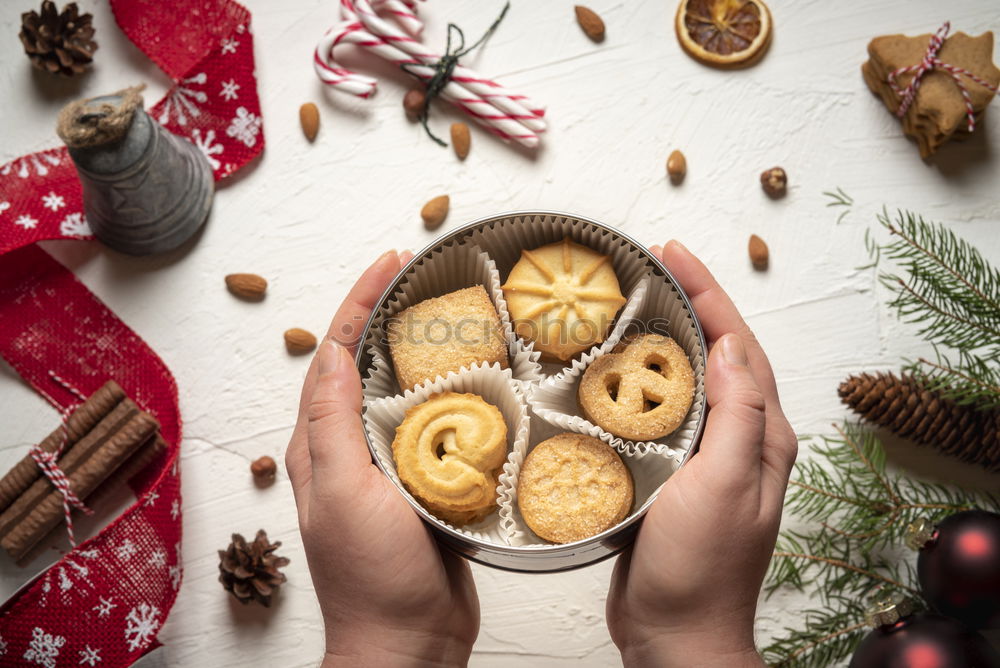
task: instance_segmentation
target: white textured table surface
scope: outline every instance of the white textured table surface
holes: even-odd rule
[[[595,46],[576,27],[571,3],[516,0],[499,31],[471,64],[548,105],[550,128],[536,157],[511,149],[474,127],[471,156],[462,164],[404,119],[400,103],[407,78],[364,57],[352,61],[382,77],[380,92],[367,102],[324,90],[309,64],[314,42],[336,20],[335,1],[250,0],[267,147],[261,160],[218,191],[209,225],[197,242],[165,257],[142,260],[124,257],[90,242],[47,245],[160,354],[178,379],[183,417],[184,585],[162,635],[172,666],[314,666],[322,650],[321,622],[305,562],[287,476],[265,491],[252,485],[247,460],[267,453],[280,460],[292,428],[300,383],[310,360],[286,355],[280,334],[295,325],[320,333],[359,272],[386,247],[420,249],[432,239],[417,215],[427,198],[448,192],[453,205],[445,229],[502,210],[541,208],[573,211],[607,222],[650,244],[677,237],[705,260],[744,312],[773,361],[786,411],[798,432],[822,432],[845,414],[834,390],[850,372],[892,367],[924,350],[914,332],[888,315],[871,270],[855,269],[867,261],[862,238],[881,206],[911,208],[950,224],[994,261],[1000,260],[997,140],[1000,112],[990,112],[974,140],[944,148],[933,164],[924,164],[891,116],[863,84],[859,70],[869,38],[880,34],[932,32],[945,19],[970,34],[1000,28],[1000,8],[983,0],[877,2],[772,1],[776,32],[770,51],[758,66],[738,73],[709,70],[682,54],[671,28],[675,2],[590,1],[607,23],[607,40]],[[563,575],[523,576],[474,567],[482,605],[482,628],[472,662],[476,666],[615,665],[619,658],[603,623],[610,562]],[[35,0],[0,3],[0,162],[55,144],[54,115],[65,102],[143,81],[150,85],[146,100],[157,100],[170,83],[117,29],[104,2],[82,0],[79,5],[94,13],[100,47],[92,74],[54,87],[31,70],[16,38],[20,16]],[[292,560],[278,603],[269,611],[235,605],[217,583],[217,554],[234,530],[249,534],[264,526]],[[0,469],[8,466],[54,426],[56,414],[5,365],[0,368]],[[499,11],[500,2],[438,0],[423,6],[429,44],[441,45],[448,19],[477,36]],[[240,303],[225,291],[222,277],[237,270],[260,273],[272,283],[262,304]],[[793,623],[804,598],[787,594],[761,605],[759,636]],[[788,197],[776,203],[765,197],[757,181],[760,170],[781,164],[791,179]],[[303,140],[297,117],[299,104],[312,100],[321,107],[322,125],[314,146]],[[771,248],[771,269],[753,273],[745,251],[749,233],[761,234]],[[923,473],[987,480],[919,453],[906,463]],[[675,147],[686,153],[690,170],[682,187],[665,180],[664,158]],[[821,192],[840,185],[856,202],[840,225]],[[0,595],[7,596],[28,574],[0,561]],[[457,115],[436,105],[431,123],[442,134]]]

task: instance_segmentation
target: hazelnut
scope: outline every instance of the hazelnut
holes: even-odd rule
[[[672,183],[676,185],[683,181],[686,174],[686,159],[683,153],[678,150],[673,150],[669,156],[666,165],[668,175]]]
[[[761,173],[760,180],[763,189],[768,196],[776,199],[785,195],[787,183],[787,176],[784,170],[780,167],[774,167]]]
[[[415,118],[420,116],[423,112],[426,96],[423,90],[417,89],[410,89],[405,95],[403,99],[403,105],[408,115]]]
[[[262,480],[270,479],[275,476],[277,469],[277,464],[273,458],[265,455],[252,462],[250,469],[254,478]]]

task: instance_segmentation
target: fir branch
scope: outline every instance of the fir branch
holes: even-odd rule
[[[881,449],[868,448],[872,457],[867,456],[855,439],[850,436],[838,425],[834,425],[835,429],[841,437],[854,451],[858,457],[871,472],[880,485],[885,488],[893,502],[897,503],[900,502],[892,487],[883,475],[884,469],[884,454],[878,454],[878,467],[873,463],[876,453],[881,453]]]
[[[953,365],[939,352],[937,362],[922,358],[904,367],[905,371],[911,373],[924,388],[960,405],[969,405],[981,410],[986,410],[1000,408],[1000,365],[991,366],[983,360],[968,354],[960,354],[958,364]]]
[[[880,280],[895,294],[890,303],[904,321],[921,324],[920,334],[936,346],[940,346],[990,362],[1000,362],[1000,271],[985,261],[977,249],[940,224],[929,223],[911,212],[899,212],[893,221],[885,210],[878,216],[879,223],[888,230],[893,240],[881,246],[868,237],[866,244],[875,264],[884,258],[898,263],[906,274],[906,278],[887,272],[880,273]]]
[[[991,496],[969,494],[957,488],[906,477],[886,470],[884,448],[874,433],[856,424],[835,425],[836,436],[815,436],[810,443],[813,455],[799,462],[785,507],[798,518],[817,523],[807,531],[785,530],[779,535],[765,587],[766,596],[771,596],[780,588],[789,587],[808,592],[811,599],[822,602],[823,608],[806,612],[801,629],[789,628],[762,651],[769,664],[789,668],[824,668],[849,656],[866,632],[862,622],[866,598],[879,586],[920,598],[913,555],[899,556],[908,523],[924,516],[936,523],[952,513],[977,507],[995,511],[1000,510],[1000,502]]]
[[[776,639],[762,650],[763,659],[773,668],[826,668],[850,656],[860,640],[867,632],[865,623],[857,620],[863,619],[863,609],[859,604],[848,600],[838,600],[832,608],[820,610],[815,609],[807,610],[803,615],[806,630],[785,627],[785,635]]]
[[[834,559],[817,555],[793,552],[776,552],[772,553],[773,558],[799,559],[823,563],[834,568],[843,569],[857,574],[876,582],[889,585],[900,589],[904,589],[915,595],[919,594],[918,590],[892,578],[854,565],[842,559]]]
[[[834,223],[839,225],[842,221],[850,212],[850,208],[854,204],[854,200],[848,195],[838,186],[835,191],[824,191],[822,194],[833,200],[826,204],[826,207],[847,207],[840,214]]]

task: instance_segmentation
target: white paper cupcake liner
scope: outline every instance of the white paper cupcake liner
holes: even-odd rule
[[[498,479],[498,506],[510,506],[508,478],[515,475],[527,449],[529,429],[529,420],[526,408],[526,400],[520,384],[514,380],[510,369],[501,370],[498,363],[491,366],[477,365],[424,384],[399,396],[386,397],[373,401],[364,407],[364,419],[371,443],[380,462],[390,477],[407,497],[419,505],[400,482],[392,452],[392,444],[398,426],[402,423],[407,410],[427,400],[431,395],[447,391],[476,394],[500,410],[507,426],[508,458]],[[501,516],[496,510],[479,523],[458,527],[437,518],[436,522],[475,539],[507,545],[507,535],[501,528]]]
[[[533,548],[543,547],[553,545],[532,532],[518,510],[517,501],[517,486],[520,472],[524,459],[534,446],[549,438],[567,430],[551,424],[534,415],[530,421],[531,444],[526,453],[511,453],[507,463],[516,463],[511,472],[501,483],[500,497],[503,501],[500,512],[501,533],[505,538],[507,544],[518,547]],[[676,471],[680,464],[679,460],[663,457],[652,457],[641,460],[635,457],[623,456],[622,460],[628,468],[633,478],[634,490],[634,502],[626,519],[631,516],[659,491],[668,478]]]
[[[645,331],[667,335],[674,339],[686,353],[694,371],[696,384],[691,408],[681,426],[668,436],[652,441],[633,441],[615,436],[584,418],[578,402],[578,388],[586,367],[596,358],[611,351],[614,345],[604,346],[585,363],[575,364],[557,376],[551,377],[540,383],[530,394],[532,411],[541,418],[562,429],[590,435],[605,441],[620,453],[629,457],[641,458],[652,452],[670,457],[679,463],[690,448],[704,407],[704,359],[697,330],[680,294],[667,280],[654,277],[629,322],[621,323],[623,331]]]
[[[505,217],[442,243],[413,265],[390,298],[379,309],[364,343],[369,362],[364,381],[365,421],[376,456],[405,495],[412,499],[398,479],[390,445],[407,409],[427,399],[432,394],[446,390],[476,393],[501,410],[508,425],[508,456],[498,480],[498,510],[476,525],[456,527],[435,518],[436,522],[468,537],[504,546],[539,548],[552,545],[530,531],[517,509],[516,490],[521,467],[532,445],[566,430],[597,437],[616,449],[632,474],[635,487],[634,513],[656,494],[690,450],[704,409],[704,355],[697,329],[678,291],[644,253],[612,232],[580,220],[549,214]],[[514,333],[500,285],[525,250],[562,240],[567,235],[577,242],[610,256],[626,301],[605,341],[573,359],[569,366],[539,363],[539,353]],[[598,356],[609,353],[627,332],[650,331],[671,335],[687,353],[695,373],[696,389],[691,409],[679,429],[667,437],[649,442],[635,442],[616,437],[583,419],[577,400],[577,388],[584,371]],[[386,319],[421,301],[477,284],[484,286],[498,312],[509,344],[510,370],[478,364],[428,381],[401,393],[383,332]]]
[[[414,264],[400,283],[392,296],[378,311],[364,342],[365,348],[371,359],[370,368],[363,381],[363,392],[366,403],[400,393],[400,387],[393,372],[385,328],[386,321],[403,310],[424,300],[476,285],[482,285],[498,313],[508,346],[509,362],[514,380],[530,383],[540,380],[543,376],[538,360],[539,355],[523,345],[513,332],[497,269],[491,258],[480,248],[472,244],[451,242]],[[433,383],[436,379],[430,379],[423,384]]]

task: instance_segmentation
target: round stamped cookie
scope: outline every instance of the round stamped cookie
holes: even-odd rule
[[[621,522],[630,512],[634,498],[634,487],[631,475],[619,456],[610,446],[596,438],[580,434],[567,432],[541,442],[529,454],[521,469],[517,490],[517,503],[522,516],[535,535],[555,543],[568,543],[584,539],[602,532]]]
[[[588,420],[615,436],[640,441],[647,441],[663,437],[675,431],[683,422],[691,406],[695,391],[694,373],[687,355],[671,337],[655,334],[641,334],[621,343],[610,353],[598,358],[585,371],[579,386],[578,400]]]

